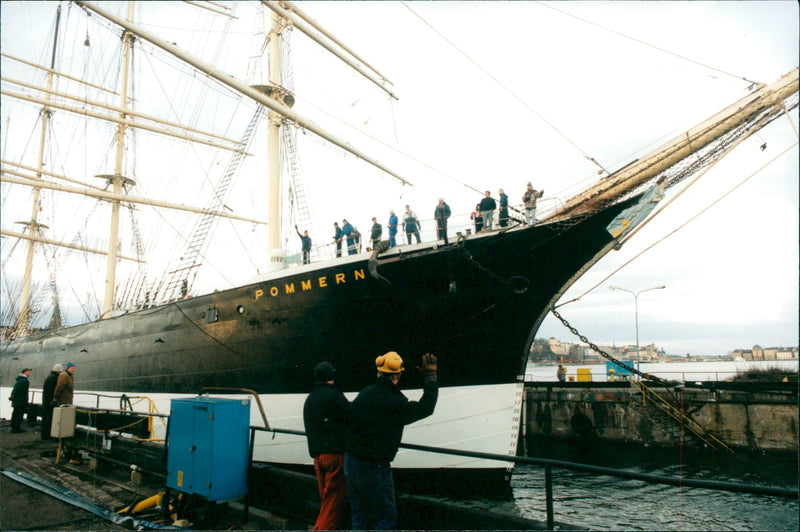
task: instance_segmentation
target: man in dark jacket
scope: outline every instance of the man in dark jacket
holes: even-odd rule
[[[408,400],[398,387],[403,370],[403,359],[393,350],[375,359],[379,377],[375,383],[361,391],[351,406],[352,420],[352,430],[346,447],[345,464],[352,514],[353,529],[394,529],[398,523],[393,480],[390,464],[397,452],[402,438],[404,426],[433,414],[438,396],[437,367],[436,356],[429,354],[423,355],[420,369],[424,375],[423,395],[418,402]]]
[[[41,426],[41,439],[45,441],[49,440],[52,422],[53,410],[55,404],[54,393],[58,378],[63,370],[63,366],[57,363],[53,366],[52,370],[45,380],[43,385],[42,394],[42,402],[43,412]]]
[[[494,212],[496,208],[496,201],[491,196],[490,191],[486,191],[484,197],[479,204],[483,220],[483,227],[488,230],[493,230],[493,224]]]
[[[377,247],[380,242],[382,234],[382,225],[377,222],[377,217],[372,217],[373,224],[371,228],[371,233],[370,237],[372,250],[374,251]]]
[[[12,390],[10,399],[12,404],[11,429],[11,433],[22,433],[26,431],[21,427],[23,418],[28,406],[29,377],[32,371],[30,368],[24,368],[17,377]]]
[[[435,209],[434,217],[436,221],[437,231],[437,239],[445,240],[444,241],[446,245],[448,243],[447,236],[447,221],[451,214],[450,206],[440,197],[437,205]]]
[[[349,403],[340,390],[334,386],[335,368],[328,361],[318,363],[314,373],[315,387],[305,402],[303,413],[309,453],[313,459],[321,502],[320,511],[313,530],[337,530],[349,528],[347,486],[344,470],[344,449],[349,426]]]
[[[335,233],[333,239],[336,245],[336,257],[339,258],[341,257],[342,241],[342,230],[339,226],[337,222],[333,222]]]

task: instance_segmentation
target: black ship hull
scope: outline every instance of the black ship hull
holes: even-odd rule
[[[313,367],[324,359],[337,367],[337,385],[352,395],[375,379],[374,358],[390,349],[402,354],[410,371],[423,352],[437,354],[442,394],[433,425],[458,421],[441,419],[442,414],[474,423],[460,405],[470,404],[465,395],[506,393],[507,435],[496,439],[502,447],[487,443],[471,450],[508,454],[516,441],[521,397],[513,397],[535,333],[550,307],[583,271],[615,245],[606,227],[614,217],[633,202],[628,200],[581,220],[488,232],[438,243],[398,247],[379,255],[362,254],[281,271],[246,286],[174,302],[91,323],[2,342],[2,387],[9,387],[22,366],[34,368],[31,388],[37,388],[54,363],[74,362],[79,369],[75,376],[76,391],[166,397],[197,394],[205,387],[246,388],[266,396],[265,407],[272,426],[279,428],[301,428],[302,399],[312,386]],[[403,386],[413,392],[422,383],[416,372],[406,371]],[[289,462],[303,461],[296,449]],[[449,389],[454,406],[444,406]],[[436,441],[454,441],[441,433]],[[440,426],[445,431],[459,430]]]

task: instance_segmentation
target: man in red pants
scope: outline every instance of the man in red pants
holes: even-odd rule
[[[335,369],[329,362],[320,362],[315,368],[315,387],[305,402],[303,414],[309,453],[313,457],[321,503],[320,511],[313,530],[337,530],[350,528],[349,507],[346,478],[344,474],[344,447],[349,428],[349,403],[340,390],[334,385]]]

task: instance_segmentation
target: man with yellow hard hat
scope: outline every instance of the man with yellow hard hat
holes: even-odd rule
[[[397,516],[393,479],[390,464],[397,453],[405,426],[432,414],[438,398],[437,359],[431,354],[422,355],[419,369],[424,375],[423,394],[419,401],[409,401],[401,391],[398,386],[404,368],[402,359],[398,353],[391,351],[378,357],[375,362],[378,373],[376,382],[361,391],[351,405],[351,434],[346,445],[345,465],[352,516],[352,524],[354,530],[379,529],[383,530],[396,528]]]

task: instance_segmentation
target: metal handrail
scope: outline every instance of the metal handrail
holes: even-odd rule
[[[551,468],[555,467],[565,469],[643,481],[651,483],[663,484],[682,487],[697,488],[779,497],[796,500],[800,496],[797,489],[782,488],[735,483],[671,477],[641,473],[559,460],[514,456],[472,451],[461,450],[415,444],[401,443],[400,447],[406,449],[452,455],[542,466],[545,468],[545,477],[547,524],[548,529],[553,529],[554,524]],[[273,428],[268,429],[251,426],[251,430],[265,432],[305,436],[305,431]]]
[[[651,402],[668,415],[680,423],[713,449],[718,451],[720,446],[732,454],[735,453],[727,444],[717,437],[696,421],[674,406],[668,401],[642,382],[638,382],[643,394],[643,401],[649,394],[651,397]]]

